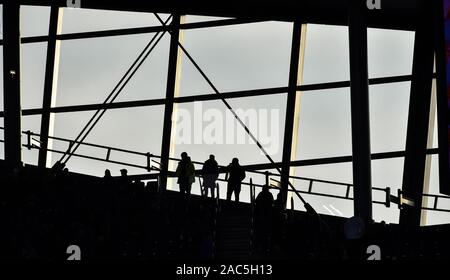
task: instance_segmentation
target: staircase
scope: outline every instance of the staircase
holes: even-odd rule
[[[251,209],[249,204],[221,201],[220,206],[221,210],[218,219],[216,246],[216,258],[226,260],[248,260],[251,256]]]

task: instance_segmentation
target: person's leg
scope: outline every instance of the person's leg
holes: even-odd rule
[[[189,196],[191,193],[192,184],[190,183],[189,182],[186,186],[186,192]]]
[[[236,202],[239,202],[239,197],[241,189],[240,186],[236,186],[235,191],[235,196]]]
[[[227,189],[227,201],[231,201],[231,197],[233,192],[233,186],[230,184],[228,184]]]
[[[215,189],[213,184],[211,187],[211,196],[214,200],[215,196]]]
[[[208,197],[208,191],[209,187],[205,185],[203,185],[204,193],[205,197]]]
[[[185,191],[184,184],[183,183],[179,183],[179,187],[180,193],[183,193],[183,195]]]

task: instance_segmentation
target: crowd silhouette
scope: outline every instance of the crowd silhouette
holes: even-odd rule
[[[199,174],[195,174],[194,166],[187,153],[183,154],[176,171],[180,192],[167,191],[160,187],[155,179],[145,182],[130,177],[125,169],[120,170],[120,176],[114,177],[110,170],[105,170],[104,176],[100,178],[72,173],[63,165],[57,164],[49,170],[29,166],[12,170],[0,165],[2,184],[0,191],[0,259],[67,259],[66,248],[70,245],[80,246],[84,259],[217,259],[222,243],[230,242],[217,225],[228,226],[225,222],[229,214],[227,209],[238,209],[237,215],[249,218],[248,226],[250,237],[249,258],[288,259],[366,259],[366,246],[372,244],[383,247],[383,259],[443,259],[448,257],[449,247],[448,234],[450,230],[445,226],[409,229],[398,225],[374,224],[368,225],[367,235],[358,240],[349,240],[345,235],[344,229],[345,219],[337,217],[327,217],[325,223],[314,214],[285,209],[279,192],[266,185],[258,192],[254,204],[254,212],[249,204],[238,203],[241,184],[245,177],[245,171],[236,158],[222,171],[212,154],[204,164]],[[219,173],[227,173],[227,191],[226,200],[218,201],[216,186]],[[203,180],[204,196],[189,195],[196,177]],[[236,202],[230,202],[233,192]],[[276,200],[272,192],[278,192]]]

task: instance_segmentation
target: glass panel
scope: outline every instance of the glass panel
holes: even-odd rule
[[[204,162],[210,154],[214,154],[219,165],[228,165],[234,157],[238,157],[241,165],[269,162],[257,146],[247,135],[243,129],[220,101],[200,102],[202,103],[179,104],[178,108],[176,132],[173,138],[176,142],[175,157],[179,158],[181,153],[185,151],[190,155],[193,161]],[[282,141],[285,117],[285,110],[283,106],[286,101],[286,95],[273,97],[244,98],[238,101],[229,99],[229,102],[236,112],[249,127],[252,132],[275,161],[281,161],[282,155]]]
[[[32,6],[23,6],[22,4],[21,9],[21,36],[24,37],[39,36],[48,35],[49,27],[50,7]]]
[[[3,16],[2,19],[0,22],[0,39],[3,39]],[[3,6],[4,5],[0,4],[0,14],[3,15]]]
[[[276,22],[258,23],[184,31],[184,46],[189,53],[206,74],[219,91],[223,92],[272,87],[287,87],[288,80],[292,24]],[[187,57],[183,55],[182,62],[181,89],[180,95],[185,96],[212,93],[213,91],[194,67]]]
[[[351,155],[351,123],[350,100],[350,91],[347,87],[343,89],[325,90],[306,92],[302,94],[301,101],[300,118],[299,133],[297,147],[297,159],[308,159]]]
[[[85,142],[145,153],[149,152],[156,155],[160,155],[162,135],[162,119],[164,107],[160,106],[152,107],[109,110],[103,117],[85,140]],[[82,128],[87,122],[93,113],[82,112],[78,113],[57,114],[55,124],[55,136],[71,139],[75,139]],[[119,165],[113,165],[102,162],[72,157],[68,166],[70,170],[93,175],[99,176],[103,175],[105,168],[110,168],[113,173],[118,175],[120,169],[124,168]],[[112,152],[110,160],[130,163],[142,166],[146,166],[146,158],[142,156],[131,156],[127,154]],[[77,153],[98,157],[105,158],[107,151],[104,149],[85,147],[81,146]],[[59,150],[64,150],[68,148],[68,143],[56,141],[54,147]],[[140,174],[147,172],[143,169],[129,167],[129,174]],[[59,159],[61,155],[53,157],[53,162]]]
[[[187,15],[185,18],[185,23],[205,22],[219,20],[232,19],[229,17],[221,17],[203,16],[191,15]]]
[[[391,194],[397,196],[397,191],[402,187],[404,158],[395,158],[397,159],[376,160],[372,160],[372,186],[379,188],[391,188]],[[399,210],[396,204],[391,204],[391,208],[387,208],[383,205],[373,205],[373,217],[376,222],[384,221],[387,223],[399,223]],[[385,192],[374,190],[372,193],[374,201],[378,201],[385,202]]]
[[[153,13],[135,12],[126,12],[105,10],[83,9],[78,9],[64,8],[63,27],[62,33],[70,33],[94,31],[109,30],[138,27],[159,26],[160,23]],[[167,20],[168,15],[164,14],[159,14],[163,21]]]
[[[310,179],[317,179],[345,184],[352,184],[352,163],[341,163],[339,164],[334,164],[311,166],[296,167],[292,168],[293,175],[304,179],[303,180],[297,179],[293,181],[293,183],[296,189],[302,191],[308,191]],[[353,215],[353,202],[349,200],[319,196],[315,195],[302,194],[302,196],[307,202],[311,204],[316,211],[323,214],[340,216],[349,217]],[[342,185],[327,183],[322,183],[314,182],[312,191],[316,193],[343,196],[345,197],[347,188]],[[302,203],[298,197],[293,193],[294,201],[294,208],[300,210],[304,210]]]
[[[377,29],[369,28],[368,31],[368,61],[369,77],[372,78],[392,76],[403,75],[410,75],[412,72],[412,66],[414,46],[414,40],[415,32],[394,30]]]
[[[395,151],[405,151],[408,117],[410,89],[410,82],[401,83],[378,85],[370,86],[370,111],[371,141],[372,153]]]
[[[22,131],[31,131],[37,134],[40,134],[41,116],[24,116],[22,119]],[[38,155],[39,151],[36,149],[27,150],[29,149],[22,147],[22,157],[25,164],[38,165]],[[28,144],[28,137],[22,133],[22,144]],[[32,139],[40,140],[39,137],[33,136]],[[37,142],[31,139],[31,144],[36,144]]]
[[[36,44],[23,44],[21,53],[22,57],[22,70],[21,74],[22,84],[22,108],[26,109],[35,108],[42,108],[45,74],[47,50],[47,43],[40,43]]]
[[[3,46],[0,46],[0,86],[0,95],[1,93],[0,100],[0,110],[2,111],[4,110],[4,106],[3,101],[4,103],[3,96],[3,91],[4,87],[3,78]],[[4,119],[2,118],[0,118],[0,119]]]
[[[350,80],[349,53],[348,27],[342,26],[333,26],[325,25],[307,24],[306,40],[306,44],[304,68],[304,84],[310,84]]]
[[[439,194],[439,159],[438,155],[432,155],[432,161],[430,179],[429,194]],[[446,224],[450,223],[450,216],[448,212],[426,211],[426,225]],[[446,209],[450,209],[450,199],[443,199],[439,198],[438,203],[438,208]],[[434,200],[433,198],[429,198],[427,203],[428,207],[433,208]]]
[[[82,40],[62,41],[59,76],[57,106],[62,106],[78,104],[103,103],[107,97],[151,39],[152,35],[143,34],[139,35]],[[169,38],[167,34],[150,54],[120,94],[116,101],[124,101],[163,98],[165,94]]]

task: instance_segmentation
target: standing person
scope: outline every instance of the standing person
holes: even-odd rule
[[[246,177],[245,170],[240,166],[239,161],[237,158],[233,158],[231,164],[227,167],[227,171],[226,180],[228,180],[227,199],[230,202],[231,198],[233,191],[235,195],[235,201],[239,203],[239,196],[241,189],[241,183],[244,179]]]
[[[219,173],[218,164],[215,159],[215,155],[210,155],[208,160],[204,163],[202,170],[203,176],[203,185],[205,192],[205,196],[208,196],[208,189],[211,189],[211,197],[214,198],[215,188],[217,178],[218,180]]]
[[[178,164],[176,171],[176,175],[178,179],[177,183],[179,184],[180,192],[183,193],[190,194],[191,192],[191,187],[193,182],[195,182],[195,170],[194,166],[191,161],[190,157],[189,157],[185,151],[181,155],[181,160]]]
[[[272,208],[274,200],[272,193],[269,190],[269,186],[264,185],[261,192],[258,195],[255,201],[255,243],[257,252],[260,248],[265,255],[269,252],[271,245],[271,233],[273,232],[272,219]]]

